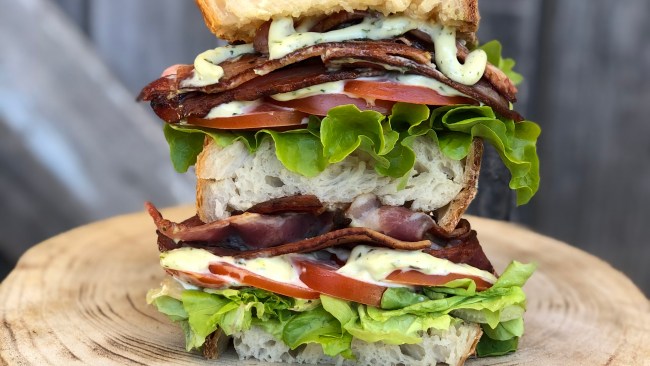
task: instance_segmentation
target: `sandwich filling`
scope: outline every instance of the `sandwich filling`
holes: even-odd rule
[[[479,355],[503,354],[515,350],[523,330],[524,294],[521,288],[535,268],[515,261],[498,277],[468,222],[459,218],[475,194],[482,140],[493,144],[512,175],[510,187],[516,191],[518,204],[528,203],[540,184],[535,144],[540,128],[510,108],[517,99],[511,60],[502,60],[498,43],[489,43],[477,49],[456,37],[456,30],[436,23],[360,10],[298,19],[277,16],[259,28],[252,43],[227,45],[198,55],[192,65],[184,65],[146,86],[140,95],[164,121],[173,164],[179,172],[197,164],[198,215],[179,223],[165,219],[151,203],[145,205],[157,228],[161,265],[173,278],[148,294],[148,300],[184,328],[188,350],[202,347],[210,335],[219,330],[230,336],[258,326],[293,349],[308,343],[318,343],[327,356],[353,358],[352,339],[401,345],[419,343],[430,329],[446,331],[463,322],[480,323],[484,333],[477,349]],[[452,219],[445,218],[449,211],[457,211]]]

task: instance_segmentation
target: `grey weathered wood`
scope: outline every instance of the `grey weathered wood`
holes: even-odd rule
[[[650,2],[643,0],[606,1],[602,0],[560,1],[548,1],[544,19],[546,36],[542,44],[538,100],[534,113],[544,126],[544,135],[540,143],[544,179],[539,199],[534,204],[532,221],[539,230],[575,244],[605,258],[616,267],[628,273],[646,292],[650,292],[650,270],[646,264],[650,255],[647,231],[650,201],[650,166],[647,162],[650,155],[648,107],[650,100],[650,23],[646,20],[650,10]]]
[[[89,16],[89,11],[92,1],[86,0],[54,0],[61,8],[67,16],[71,17],[71,20],[76,24],[86,33],[89,31]]]
[[[192,63],[196,55],[208,48],[216,47],[220,41],[207,30],[200,12],[193,1],[164,0],[146,1],[120,0],[93,0],[89,13],[90,25],[90,34],[99,54],[123,81],[132,93],[137,93],[145,85],[156,78],[168,66],[179,63]]]
[[[134,100],[134,95],[126,90],[109,71],[84,37],[50,1],[26,0],[18,2],[5,2],[0,17],[0,127],[0,164],[4,172],[0,175],[1,204],[0,221],[2,226],[1,251],[12,262],[30,245],[79,224],[123,212],[141,210],[143,199],[150,199],[161,205],[169,205],[180,201],[191,202],[194,190],[191,177],[178,175],[170,167],[167,148],[160,129],[160,122]]]
[[[513,58],[517,60],[517,70],[526,76],[526,82],[519,86],[518,102],[516,107],[523,115],[527,115],[531,85],[535,85],[535,81],[532,75],[537,66],[537,57],[538,49],[534,46],[540,30],[540,23],[539,10],[541,6],[541,0],[520,1],[496,0],[494,1],[480,1],[479,5],[482,19],[478,34],[481,44],[497,38],[502,43],[504,56]],[[478,215],[505,220],[513,219],[514,211],[515,194],[507,187],[511,175],[502,163],[496,151],[487,144],[483,158],[478,195],[470,207],[469,212]]]

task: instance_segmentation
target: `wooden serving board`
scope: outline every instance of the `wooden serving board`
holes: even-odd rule
[[[232,352],[215,361],[207,361],[197,354],[185,353],[183,332],[145,302],[145,293],[164,277],[159,265],[153,224],[146,214],[138,213],[113,218],[78,228],[45,241],[28,251],[0,287],[0,364],[16,365],[75,364],[110,365],[136,364],[143,365],[184,364],[265,365],[257,362],[239,361]],[[525,316],[526,331],[517,353],[503,357],[469,360],[470,365],[522,364],[529,365],[650,365],[650,304],[647,298],[622,274],[601,260],[565,244],[512,224],[479,218],[471,218],[472,225],[479,233],[479,239],[498,270],[503,270],[510,260],[535,261],[540,266],[525,288],[529,298],[528,311]],[[165,210],[170,218],[180,220],[192,215],[192,207]]]

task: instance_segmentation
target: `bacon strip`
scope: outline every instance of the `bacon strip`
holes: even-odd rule
[[[333,213],[326,213],[317,216],[311,213],[287,213],[276,215],[264,215],[253,213],[245,213],[205,224],[196,221],[186,222],[178,224],[164,218],[152,203],[146,202],[145,206],[161,234],[175,241],[223,243],[243,249],[250,249],[268,247],[299,240],[320,235],[329,231],[333,228]]]
[[[329,52],[336,51],[342,57],[353,57],[372,49],[375,54],[396,55],[419,62],[427,62],[431,60],[430,54],[426,51],[421,50],[398,43],[386,41],[349,41],[343,42],[323,43],[300,49],[278,59],[269,60],[268,55],[260,54],[249,54],[233,60],[225,61],[219,65],[223,68],[224,74],[218,83],[202,87],[182,87],[182,81],[192,76],[184,69],[171,79],[176,83],[174,87],[167,89],[171,86],[168,82],[160,83],[155,81],[145,87],[137,99],[147,101],[158,95],[163,94],[167,95],[171,92],[201,91],[207,93],[217,93],[236,88],[246,82],[285,67],[313,58],[322,56]]]
[[[361,20],[370,14],[366,11],[355,11],[353,12],[341,11],[332,14],[328,16],[321,20],[312,27],[310,31],[320,33],[329,31],[338,28],[342,25],[353,22]]]
[[[255,78],[235,89],[216,94],[209,94],[198,92],[193,92],[175,95],[171,98],[167,95],[156,95],[151,100],[151,105],[155,113],[162,119],[170,123],[174,123],[189,117],[204,118],[214,106],[237,100],[255,100],[273,94],[288,92],[313,85],[334,81],[381,75],[384,72],[377,70],[343,70],[328,72],[323,64],[315,64],[307,63],[297,65],[279,70],[270,74]]]
[[[465,263],[477,268],[496,274],[494,269],[491,263],[483,251],[481,246],[478,240],[476,231],[471,230],[468,236],[462,240],[453,240],[449,242],[447,246],[435,249],[433,248],[426,249],[423,251],[438,258],[447,259],[455,263]]]
[[[316,237],[295,242],[267,248],[239,253],[233,256],[244,259],[275,256],[293,253],[307,253],[316,251],[331,247],[347,244],[365,244],[403,250],[419,250],[429,248],[432,243],[428,240],[424,240],[412,242],[395,239],[388,236],[367,228],[347,228],[330,232]]]
[[[288,212],[307,212],[318,213],[323,210],[323,205],[317,197],[313,195],[297,195],[295,196],[291,196],[273,199],[257,204],[248,209],[246,212],[262,214],[272,214]]]
[[[483,78],[487,80],[494,88],[510,102],[516,102],[516,95],[518,91],[517,87],[513,83],[504,72],[494,65],[488,62],[484,74]],[[460,61],[464,62],[470,51],[463,45],[457,42],[458,58]]]
[[[485,104],[493,107],[500,115],[517,120],[524,119],[516,112],[510,110],[508,102],[484,79],[472,86],[456,83],[442,74],[431,62],[431,53],[401,43],[381,41],[348,41],[320,44],[300,49],[278,60],[269,60],[265,55],[246,55],[236,60],[225,62],[221,65],[224,69],[224,75],[218,83],[200,88],[181,88],[183,75],[187,76],[187,69],[173,77],[167,77],[154,81],[143,89],[139,96],[139,100],[150,100],[155,111],[164,120],[172,123],[188,117],[204,117],[212,107],[235,100],[252,100],[273,94],[286,92],[330,81],[347,80],[367,76],[382,75],[384,70],[350,70],[328,71],[324,65],[313,66],[312,73],[308,73],[302,66],[297,69],[287,67],[319,56],[325,64],[346,58],[365,59],[376,65],[386,65],[433,78]],[[310,78],[290,77],[296,71],[309,74]],[[318,78],[316,72],[325,74]]]
[[[408,241],[418,241],[423,239],[425,233],[431,229],[435,224],[434,219],[422,212],[416,212],[404,207],[396,206],[382,206],[380,201],[374,194],[364,194],[356,198],[346,212],[346,216],[352,220],[352,226],[368,228],[382,233],[396,239]]]

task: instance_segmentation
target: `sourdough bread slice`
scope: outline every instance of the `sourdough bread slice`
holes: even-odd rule
[[[258,327],[254,327],[243,333],[234,335],[233,342],[236,351],[241,359],[253,359],[270,362],[343,365],[348,366],[354,365],[361,366],[394,366],[398,365],[421,366],[444,364],[452,366],[462,365],[469,356],[473,354],[482,333],[480,325],[461,322],[451,326],[448,331],[429,330],[423,337],[421,344],[391,345],[382,342],[368,343],[354,338],[352,344],[352,350],[356,360],[346,360],[341,357],[337,359],[324,355],[320,344],[307,344],[292,350],[286,345]]]
[[[388,0],[384,1],[374,0],[306,0],[300,1],[278,0],[256,0],[250,1],[228,0],[196,0],[203,14],[206,23],[213,33],[224,40],[252,42],[256,32],[263,23],[274,17],[283,16],[289,16],[295,18],[326,15],[341,11],[370,10],[380,12],[385,15],[399,13],[418,19],[432,19],[446,25],[455,27],[461,33],[472,34],[478,29],[479,17],[477,0]]]
[[[476,195],[478,190],[478,183],[483,150],[483,142],[479,139],[474,139],[471,150],[465,160],[463,183],[463,188],[449,204],[441,208],[436,211],[437,222],[445,231],[449,232],[454,229]]]
[[[209,138],[196,163],[197,185],[197,212],[202,221],[209,222],[228,217],[232,211],[243,211],[258,203],[277,198],[300,194],[315,195],[330,209],[346,208],[358,195],[370,193],[375,194],[383,204],[398,206],[409,204],[413,210],[435,213],[439,224],[447,231],[453,230],[461,216],[475,195],[482,148],[480,140],[475,141],[466,161],[455,161],[444,156],[436,144],[426,137],[419,137],[412,144],[417,159],[405,188],[399,189],[401,178],[397,179],[378,175],[368,161],[368,157],[360,153],[354,153],[341,162],[331,165],[318,176],[310,178],[288,171],[276,157],[274,145],[266,138],[255,154],[250,154],[242,142],[236,142],[224,148],[220,147]]]

